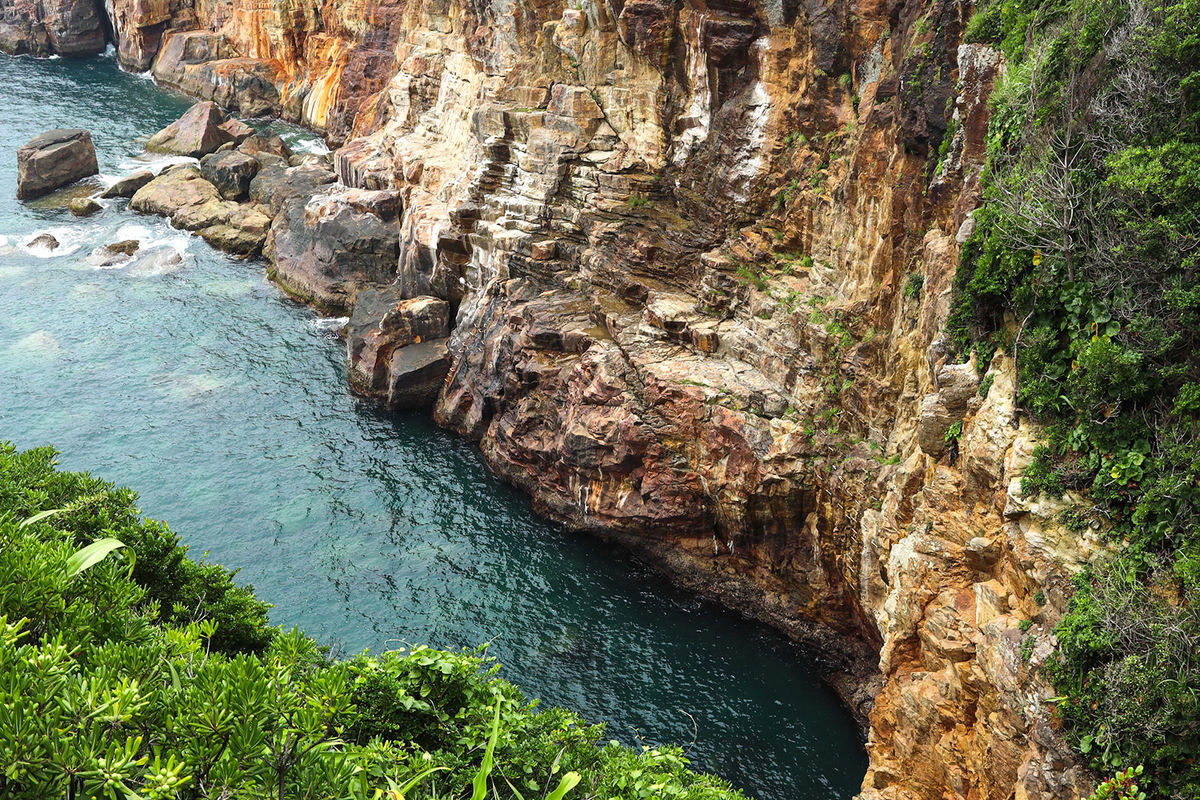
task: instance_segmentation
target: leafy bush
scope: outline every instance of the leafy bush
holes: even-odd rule
[[[1060,649],[1050,673],[1064,699],[1058,707],[1069,734],[1093,766],[1107,774],[1131,764],[1144,764],[1155,785],[1136,790],[1157,796],[1200,797],[1200,742],[1191,651],[1200,640],[1200,571],[1195,567],[1200,545],[1200,466],[1196,417],[1200,407],[1200,292],[1194,289],[1200,218],[1200,0],[989,0],[969,23],[966,38],[1002,48],[1009,68],[993,95],[984,206],[975,214],[976,230],[963,249],[949,326],[960,350],[1005,348],[1016,360],[1020,410],[1047,425],[1048,442],[1037,450],[1021,484],[1025,493],[1060,496],[1068,490],[1088,491],[1117,551],[1115,560],[1084,574],[1057,633]]]
[[[56,472],[51,450],[18,451],[0,445],[0,795],[6,798],[93,797],[115,800],[217,797],[329,798],[359,800],[387,797],[561,799],[568,792],[593,798],[652,796],[704,800],[739,798],[722,780],[690,772],[680,750],[643,748],[640,752],[601,742],[603,730],[562,709],[539,710],[503,679],[481,650],[454,653],[422,648],[329,662],[322,647],[296,629],[284,633],[267,626],[264,606],[224,568],[190,562],[178,540],[164,525],[137,519],[133,494],[85,475]],[[197,598],[182,612],[163,612],[161,598]],[[222,650],[221,628],[227,623],[237,631]]]

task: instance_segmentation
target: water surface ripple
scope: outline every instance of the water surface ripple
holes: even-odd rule
[[[133,215],[117,202],[87,221],[15,202],[15,149],[33,135],[57,126],[91,129],[104,175],[128,172],[145,136],[177,117],[189,103],[117,68],[111,55],[76,61],[0,57],[0,369],[0,436],[23,448],[54,443],[64,467],[94,472],[139,490],[144,514],[167,520],[198,553],[232,566],[275,606],[272,617],[349,651],[422,643],[451,649],[490,641],[505,675],[545,702],[569,706],[625,741],[692,743],[692,760],[765,800],[850,798],[866,769],[850,718],[825,685],[804,666],[804,655],[775,633],[676,591],[592,541],[536,518],[526,498],[491,475],[472,446],[418,417],[390,415],[348,394],[337,324],[291,302],[265,280],[261,263],[233,261],[158,219]],[[144,256],[118,269],[96,269],[84,260],[97,245],[127,238],[142,239]],[[35,233],[51,229],[63,244],[51,255],[22,247]]]

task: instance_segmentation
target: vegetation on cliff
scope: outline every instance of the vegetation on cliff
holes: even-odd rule
[[[1148,780],[1162,796],[1200,797],[1200,681],[1195,655],[1200,634],[1200,291],[1196,286],[1200,238],[1200,5],[1196,0],[992,0],[975,14],[965,38],[999,46],[1008,69],[994,96],[985,203],[975,216],[977,227],[963,251],[951,328],[961,349],[1003,347],[1018,360],[1018,408],[1047,426],[1048,440],[1025,475],[1023,491],[1060,497],[1075,489],[1090,499],[1063,514],[1063,523],[1108,531],[1116,555],[1080,576],[1068,612],[1058,627],[1059,652],[1049,672],[1060,693],[1058,712],[1078,747],[1099,770],[1144,763]]]
[[[603,726],[589,726],[566,709],[537,710],[479,651],[456,653],[421,648],[333,662],[316,642],[299,632],[270,628],[265,605],[221,566],[190,560],[176,535],[163,524],[139,518],[135,494],[85,474],[58,472],[50,448],[19,452],[0,444],[0,795],[13,798],[70,797],[141,798],[242,797],[321,798],[435,797],[560,798],[663,797],[719,800],[741,796],[715,777],[691,772],[682,751],[674,748],[633,750],[602,740]]]

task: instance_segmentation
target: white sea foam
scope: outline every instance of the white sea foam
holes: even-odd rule
[[[157,175],[167,168],[177,164],[188,164],[199,165],[199,159],[185,156],[166,156],[158,154],[145,153],[117,166],[121,169],[130,172],[149,170]]]
[[[66,256],[75,252],[85,244],[90,234],[96,230],[94,226],[83,228],[53,227],[37,231],[25,237],[21,245],[21,249],[28,254],[40,258],[48,258]],[[59,243],[59,247],[53,248],[31,243],[44,234],[49,234]]]
[[[315,329],[323,331],[340,331],[349,321],[350,317],[330,317],[328,318],[319,318],[311,320],[308,324]]]

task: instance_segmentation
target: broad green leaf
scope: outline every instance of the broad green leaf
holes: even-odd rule
[[[493,762],[493,755],[498,737],[501,711],[501,701],[497,700],[492,730],[481,766],[473,780],[473,789],[472,800],[485,800],[487,793],[487,780],[492,770]]]
[[[23,529],[38,522],[60,513],[66,510],[61,508],[42,511],[22,521],[19,525],[19,529]]]
[[[124,543],[114,538],[104,538],[80,549],[69,558],[67,563],[68,577],[73,577],[90,568],[101,561],[114,550],[125,547]]]
[[[570,771],[563,775],[557,788],[547,796],[546,800],[562,800],[565,795],[580,782],[581,778],[580,774],[574,771]]]

